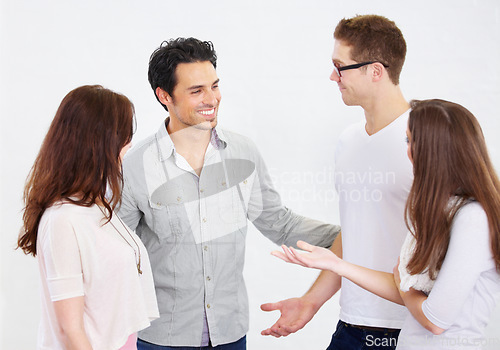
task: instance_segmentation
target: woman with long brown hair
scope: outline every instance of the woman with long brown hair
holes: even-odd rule
[[[130,145],[135,125],[134,108],[128,98],[98,85],[78,87],[65,96],[57,111],[27,180],[24,193],[23,227],[17,245],[26,253],[37,257],[41,276],[42,314],[38,337],[37,349],[135,349],[136,332],[147,327],[151,321],[159,316],[147,251],[139,239],[112,211],[120,203],[122,182],[121,159]]]
[[[293,248],[283,247],[284,253],[272,252],[283,260],[304,266],[333,271],[379,296],[397,303],[406,305],[410,313],[405,322],[398,340],[398,349],[436,349],[479,348],[489,341],[483,337],[486,326],[500,294],[500,183],[490,160],[480,125],[472,113],[458,104],[441,100],[413,101],[408,123],[408,155],[414,166],[414,180],[406,205],[406,222],[410,231],[401,251],[399,266],[391,273],[372,270],[346,262],[326,249],[299,242],[298,247],[310,253],[300,253]],[[377,345],[374,338],[372,345]]]

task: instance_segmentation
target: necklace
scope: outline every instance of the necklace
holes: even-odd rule
[[[138,249],[136,250],[130,243],[122,234],[116,227],[110,219],[109,222],[111,225],[115,230],[132,249],[134,253],[138,274],[142,274],[141,265],[141,257],[140,248],[138,244],[132,235],[127,227],[119,217],[115,215],[118,219],[122,226],[128,234]],[[99,206],[100,209],[104,216],[106,217],[101,207]]]

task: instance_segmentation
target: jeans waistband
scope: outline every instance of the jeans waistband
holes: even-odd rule
[[[390,332],[397,332],[401,330],[399,329],[390,328],[378,327],[369,326],[359,325],[355,325],[351,324],[341,321],[341,322],[345,324],[345,326],[363,330],[368,331],[383,332],[381,333]]]

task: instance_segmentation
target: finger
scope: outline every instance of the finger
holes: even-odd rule
[[[295,257],[296,263],[306,267],[309,267],[311,263],[311,261],[308,256],[308,254],[302,254],[297,251],[292,247],[290,247],[291,254]]]
[[[260,307],[262,311],[266,311],[267,312],[271,311],[280,310],[281,308],[281,302],[277,302],[275,303],[266,303],[261,305]]]
[[[276,336],[287,336],[291,333],[287,331],[281,326],[276,324],[271,328],[271,330],[272,334]]]
[[[295,248],[291,247],[289,249],[291,256],[293,256],[295,260],[295,263],[304,267],[311,267],[312,260],[311,259],[309,255],[311,253],[302,253],[298,251]]]
[[[279,251],[272,251],[271,254],[272,255],[286,262],[290,262],[286,255],[283,252]]]
[[[283,246],[283,249],[286,256],[290,261],[291,262],[292,262],[299,265],[304,266],[302,262],[297,258],[297,254],[298,255],[300,254],[294,250],[292,251],[293,248],[289,248],[285,246]]]
[[[314,246],[304,241],[300,240],[297,243],[297,247],[305,251],[311,252],[314,247]]]
[[[275,332],[271,331],[271,335],[277,338],[279,338],[282,336],[280,334]]]
[[[278,335],[271,331],[271,329],[267,329],[262,331],[261,330],[261,335],[266,336],[273,336],[278,338],[281,336],[279,335]]]
[[[296,260],[295,258],[288,247],[283,245],[282,247],[283,251],[287,258],[288,259],[292,261]]]
[[[291,333],[282,328],[280,328],[279,332],[274,332],[276,333],[283,337],[285,337],[289,335]]]

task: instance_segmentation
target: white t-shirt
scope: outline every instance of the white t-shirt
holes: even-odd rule
[[[471,202],[460,209],[453,221],[449,246],[446,256],[429,296],[422,306],[425,316],[435,325],[446,330],[440,336],[435,336],[424,328],[410,315],[406,319],[398,341],[398,349],[404,350],[437,349],[479,349],[493,340],[498,345],[498,339],[484,339],[484,332],[500,294],[500,275],[496,270],[490,246],[489,229],[487,217],[481,205],[476,202]]]
[[[41,292],[42,312],[37,349],[47,349],[56,350],[64,348],[53,305],[54,301],[83,296],[85,305],[83,319],[86,333],[94,350],[109,350],[118,349],[124,345],[130,335],[149,326],[151,320],[159,317],[150,264],[146,249],[139,238],[131,230],[127,232],[115,213],[108,224],[99,206],[84,207],[65,202],[55,204],[44,212],[39,225],[37,244],[37,255],[41,278]],[[140,250],[142,275],[139,275],[136,264],[137,246]]]
[[[387,126],[371,136],[367,134],[364,122],[352,125],[342,133],[336,149],[335,168],[335,182],[339,200],[342,240],[343,260],[375,270],[391,272],[396,264],[407,230],[404,220],[404,210],[406,201],[413,179],[412,165],[407,156],[407,146],[405,142],[408,116],[408,111]],[[348,323],[376,327],[401,328],[407,313],[406,308],[383,299],[361,288],[343,277],[340,300],[341,310],[339,319]]]

